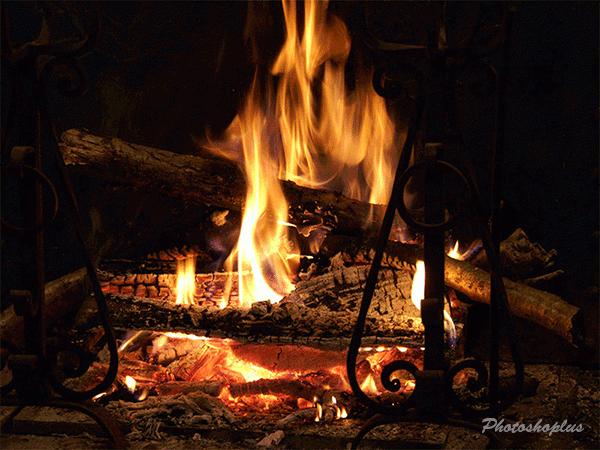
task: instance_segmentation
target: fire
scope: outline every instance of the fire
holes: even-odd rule
[[[276,112],[283,145],[284,157],[280,166],[279,177],[304,186],[340,189],[345,195],[373,203],[385,203],[388,197],[394,151],[392,143],[395,131],[394,123],[388,116],[385,101],[374,92],[368,74],[358,80],[356,90],[351,93],[347,92],[344,80],[345,64],[350,53],[351,39],[345,24],[338,17],[328,14],[326,1],[304,2],[305,30],[297,30],[296,2],[282,2],[287,34],[285,43],[270,72],[281,77],[277,92]],[[361,175],[367,181],[359,183]]]
[[[192,254],[183,259],[177,260],[177,284],[176,289],[177,295],[176,300],[176,304],[192,305],[194,302],[196,268],[196,256]]]
[[[425,285],[425,268],[424,261],[419,260],[416,264],[416,268],[413,280],[411,291],[411,299],[414,305],[420,310],[421,308],[421,302],[424,297]]]
[[[413,282],[411,290],[411,299],[414,305],[421,311],[421,301],[423,300],[425,291],[425,266],[423,261],[419,260],[416,264],[416,270],[413,278]],[[444,326],[448,338],[448,342],[453,346],[456,342],[457,336],[454,323],[449,313],[444,308],[443,312],[444,320]]]
[[[124,382],[126,386],[129,390],[130,392],[134,393],[137,383],[135,379],[128,375],[125,378]]]
[[[465,259],[469,253],[469,251],[468,251],[463,254],[462,255],[459,251],[459,242],[457,241],[454,246],[447,254],[448,257],[461,261]]]
[[[368,395],[373,395],[379,393],[379,391],[375,382],[375,380],[372,373],[369,373],[363,382],[360,387],[362,391],[366,393]]]
[[[277,176],[278,169],[276,160],[268,152],[270,140],[267,122],[257,101],[260,96],[257,79],[255,78],[251,93],[243,109],[234,120],[228,131],[232,135],[236,135],[241,139],[244,155],[244,168],[247,180],[247,192],[242,223],[237,247],[227,260],[226,266],[231,270],[236,258],[239,286],[240,307],[248,309],[253,302],[267,300],[273,303],[278,301],[293,288],[291,281],[293,267],[288,257],[292,250],[286,246],[286,225],[288,206]]]
[[[282,191],[279,180],[289,180],[306,187],[334,189],[349,197],[380,204],[387,203],[398,153],[394,144],[396,131],[394,123],[388,115],[385,100],[376,94],[371,84],[371,74],[363,70],[356,81],[356,88],[349,92],[345,85],[345,65],[351,49],[350,35],[342,20],[328,12],[328,1],[304,1],[304,30],[299,30],[296,1],[282,1],[287,38],[269,72],[274,78],[267,79],[267,92],[261,92],[257,75],[244,105],[226,132],[228,142],[240,142],[243,151],[242,164],[247,180],[247,193],[240,235],[237,247],[227,260],[226,268],[232,271],[237,261],[240,307],[248,309],[253,302],[265,300],[276,302],[293,289],[292,279],[299,259],[294,243],[287,238],[288,205]]]

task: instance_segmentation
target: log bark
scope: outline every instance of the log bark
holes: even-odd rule
[[[84,268],[47,283],[45,289],[46,311],[46,322],[49,326],[82,304],[84,300],[90,292],[91,288],[87,276],[87,270]],[[24,344],[24,324],[23,317],[19,316],[15,313],[14,306],[12,306],[3,311],[0,317],[0,340],[9,342],[20,349]]]
[[[500,263],[504,275],[514,281],[518,281],[525,280],[533,274],[538,278],[543,277],[542,273],[548,271],[554,264],[553,260],[558,253],[553,249],[548,252],[537,243],[532,243],[524,231],[519,228],[505,240],[499,246]],[[474,265],[487,271],[491,271],[485,250],[483,248],[470,262]],[[555,277],[561,275],[562,271],[557,271],[553,273],[544,275]],[[557,276],[556,272],[560,272]]]
[[[574,344],[578,344],[583,334],[580,310],[556,295],[511,280],[507,278],[503,278],[507,293],[510,311],[515,315],[540,325],[564,338]],[[471,300],[489,304],[491,288],[490,274],[466,261],[459,261],[446,256],[445,261],[445,281],[446,285],[468,296]],[[321,250],[325,256],[332,256],[332,252],[343,248],[340,257],[342,261],[370,263],[374,254],[375,241],[333,237],[326,240]],[[383,266],[398,268],[406,268],[415,265],[417,260],[423,260],[423,251],[422,246],[389,241],[382,262]]]
[[[125,142],[116,138],[94,136],[82,130],[73,129],[63,133],[60,146],[66,163],[70,170],[93,177],[104,179],[152,192],[156,192],[237,211],[242,211],[246,193],[246,183],[244,175],[234,163],[220,158],[183,155]],[[315,216],[321,218],[324,225],[343,234],[376,233],[380,219],[383,215],[385,207],[349,199],[336,192],[306,188],[289,181],[282,181],[282,188],[290,206],[290,222],[299,225],[304,224],[309,216],[313,221]],[[364,224],[367,217],[375,219]]]
[[[173,301],[122,295],[110,293],[106,295],[113,326],[124,329],[142,329],[160,331],[180,331],[246,340],[270,338],[282,343],[291,343],[296,339],[301,342],[308,338],[317,341],[331,339],[348,339],[352,334],[369,266],[359,266],[337,269],[309,280],[299,282],[293,292],[276,304],[265,302],[255,303],[248,312],[232,307],[220,308],[213,306],[193,306],[176,305]],[[423,328],[419,312],[410,299],[412,280],[410,272],[385,268],[381,273],[367,321],[365,337],[393,338],[398,345],[405,341],[407,346],[422,345]],[[95,326],[96,317],[92,311],[83,315],[79,327],[84,330]]]

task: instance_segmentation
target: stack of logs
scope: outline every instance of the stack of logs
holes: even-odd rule
[[[221,285],[226,274],[198,274],[200,300],[195,306],[184,306],[165,300],[173,283],[171,270],[149,273],[132,268],[122,273],[101,273],[114,325],[123,328],[188,331],[251,338],[268,335],[284,339],[306,337],[318,339],[347,338],[351,335],[364,283],[374,252],[374,240],[384,206],[368,204],[346,198],[335,192],[305,188],[288,181],[282,182],[289,204],[289,221],[300,228],[317,219],[328,234],[316,259],[328,259],[334,262],[328,272],[299,282],[295,290],[275,306],[262,301],[246,312],[233,307],[219,309],[216,305],[223,297]],[[208,207],[240,212],[245,198],[245,180],[240,170],[231,162],[211,156],[180,155],[124,142],[118,139],[98,137],[80,130],[70,130],[63,134],[61,148],[67,167],[75,173],[106,180],[140,191],[163,194]],[[514,314],[547,328],[572,343],[576,343],[582,334],[580,311],[557,296],[534,287],[560,275],[561,271],[548,273],[555,251],[546,252],[539,245],[531,243],[523,231],[518,230],[501,247],[504,270],[513,279],[505,278],[510,309]],[[413,267],[423,254],[422,246],[389,241],[384,258],[382,271],[367,325],[366,336],[399,337],[419,340],[422,332],[419,312],[409,301]],[[477,302],[489,303],[490,281],[485,254],[481,252],[470,262],[446,258],[445,275],[446,285]],[[49,324],[67,312],[65,291],[83,291],[85,270],[48,284],[47,302],[62,306],[49,308]],[[23,324],[10,308],[2,313],[2,338],[20,345]],[[94,326],[91,311],[86,310],[77,317],[81,325]],[[372,211],[374,220],[366,225],[360,221]],[[173,265],[173,261],[163,261],[155,267]],[[77,298],[71,306],[80,306],[81,298]]]

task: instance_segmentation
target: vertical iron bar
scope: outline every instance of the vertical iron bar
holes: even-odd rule
[[[501,181],[501,167],[505,144],[506,114],[506,99],[510,58],[510,50],[514,9],[512,5],[507,8],[506,24],[501,66],[499,77],[497,137],[493,163],[492,208],[491,228],[492,244],[498,256],[499,254],[499,247],[502,236],[501,235],[502,212],[500,203],[502,186]],[[493,266],[491,280],[490,312],[490,405],[493,410],[498,404],[499,367],[500,325],[499,297],[501,294],[498,282],[502,277],[499,266]]]
[[[444,275],[444,233],[438,229],[426,233],[424,245],[425,275],[425,285],[424,300],[432,303],[424,308],[430,307],[436,320],[426,324],[425,333],[425,343],[424,370],[443,370],[443,354],[444,340],[443,317]],[[443,181],[443,171],[437,166],[433,165],[427,168],[425,194],[425,222],[430,223],[440,223],[444,221],[444,211],[442,199]],[[427,144],[426,149],[433,149],[435,159],[441,158],[442,148],[441,144]]]
[[[45,275],[44,246],[44,228],[42,227],[36,233],[36,244],[35,248],[36,258],[36,276],[34,301],[35,303],[35,315],[36,337],[38,341],[35,344],[37,348],[34,354],[39,357],[38,365],[40,386],[45,398],[47,393],[45,387],[44,376],[41,372],[46,356],[45,301]],[[38,106],[35,110],[35,149],[36,169],[42,172],[41,132],[40,111]],[[36,176],[35,181],[36,200],[35,205],[36,223],[42,223],[44,214],[42,185],[40,180]]]

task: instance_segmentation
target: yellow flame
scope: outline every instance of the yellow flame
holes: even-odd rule
[[[175,339],[199,340],[210,340],[211,338],[204,336],[198,336],[198,335],[179,332],[164,332],[160,337],[164,336],[165,337]],[[225,343],[230,341],[228,339],[224,339]]]
[[[425,284],[425,268],[424,261],[419,260],[416,264],[416,270],[414,275],[413,280],[411,291],[411,297],[412,301],[416,307],[420,310],[421,308],[421,302],[424,298]]]
[[[196,286],[195,274],[196,270],[195,271],[196,255],[189,255],[184,259],[177,260],[177,284],[176,289],[177,295],[176,300],[176,304],[190,305],[194,304],[194,297]]]
[[[127,388],[133,393],[135,390],[137,384],[135,379],[128,375],[125,378],[124,382]]]
[[[467,253],[463,254],[462,255],[459,251],[459,242],[457,241],[454,246],[447,254],[449,257],[460,261],[464,260]]]
[[[261,92],[256,77],[243,107],[226,132],[229,142],[240,141],[243,152],[243,167],[247,180],[247,193],[240,235],[237,247],[227,260],[226,269],[233,270],[237,259],[240,307],[248,309],[254,301],[268,300],[276,303],[293,288],[291,281],[298,259],[294,246],[287,238],[288,206],[278,179],[290,180],[302,186],[333,189],[360,200],[382,204],[387,203],[398,153],[395,149],[395,126],[387,112],[385,100],[376,94],[371,83],[371,73],[359,69],[355,89],[347,91],[345,84],[345,66],[351,47],[350,35],[343,21],[327,11],[328,1],[304,1],[304,30],[298,30],[297,2],[283,0],[283,7],[286,35],[285,41],[269,72],[278,79],[267,79],[267,92]]]
[[[344,419],[348,417],[348,413],[345,407],[343,406],[341,407],[341,411],[340,418],[343,419]]]
[[[368,375],[361,385],[360,387],[362,391],[366,393],[371,395],[376,394],[379,392],[372,374],[368,374]]]
[[[421,311],[421,301],[423,300],[425,293],[425,268],[424,261],[419,260],[416,264],[416,270],[413,278],[413,282],[411,290],[411,299],[414,305]],[[454,339],[456,333],[453,319],[445,308],[443,311],[444,322],[444,326]]]
[[[323,408],[321,403],[316,403],[316,411],[315,422],[319,422],[322,419],[323,415]]]
[[[255,76],[251,94],[240,112],[228,130],[231,135],[237,135],[241,139],[244,155],[244,168],[247,180],[247,193],[244,208],[244,213],[237,247],[227,260],[226,266],[231,268],[237,258],[240,304],[241,308],[248,309],[253,302],[265,300],[275,303],[292,290],[293,286],[290,280],[293,272],[289,257],[286,225],[288,205],[277,177],[277,161],[270,155],[269,148],[270,140],[266,120],[259,105],[255,102],[260,96],[258,81]]]
[[[122,342],[118,349],[118,353],[123,351],[139,336],[145,332],[143,331],[137,331],[129,336],[127,339]]]
[[[273,74],[280,76],[280,83],[278,87],[276,112],[283,145],[284,156],[279,172],[279,177],[307,187],[329,187],[337,189],[348,196],[373,203],[386,203],[391,183],[395,152],[393,148],[395,127],[387,112],[385,100],[376,94],[371,83],[371,74],[366,73],[358,77],[355,92],[347,92],[345,84],[345,63],[350,52],[351,38],[345,25],[339,18],[327,13],[328,1],[305,1],[305,28],[301,34],[297,28],[296,2],[283,1],[283,7],[287,34],[285,42],[271,70]]]

